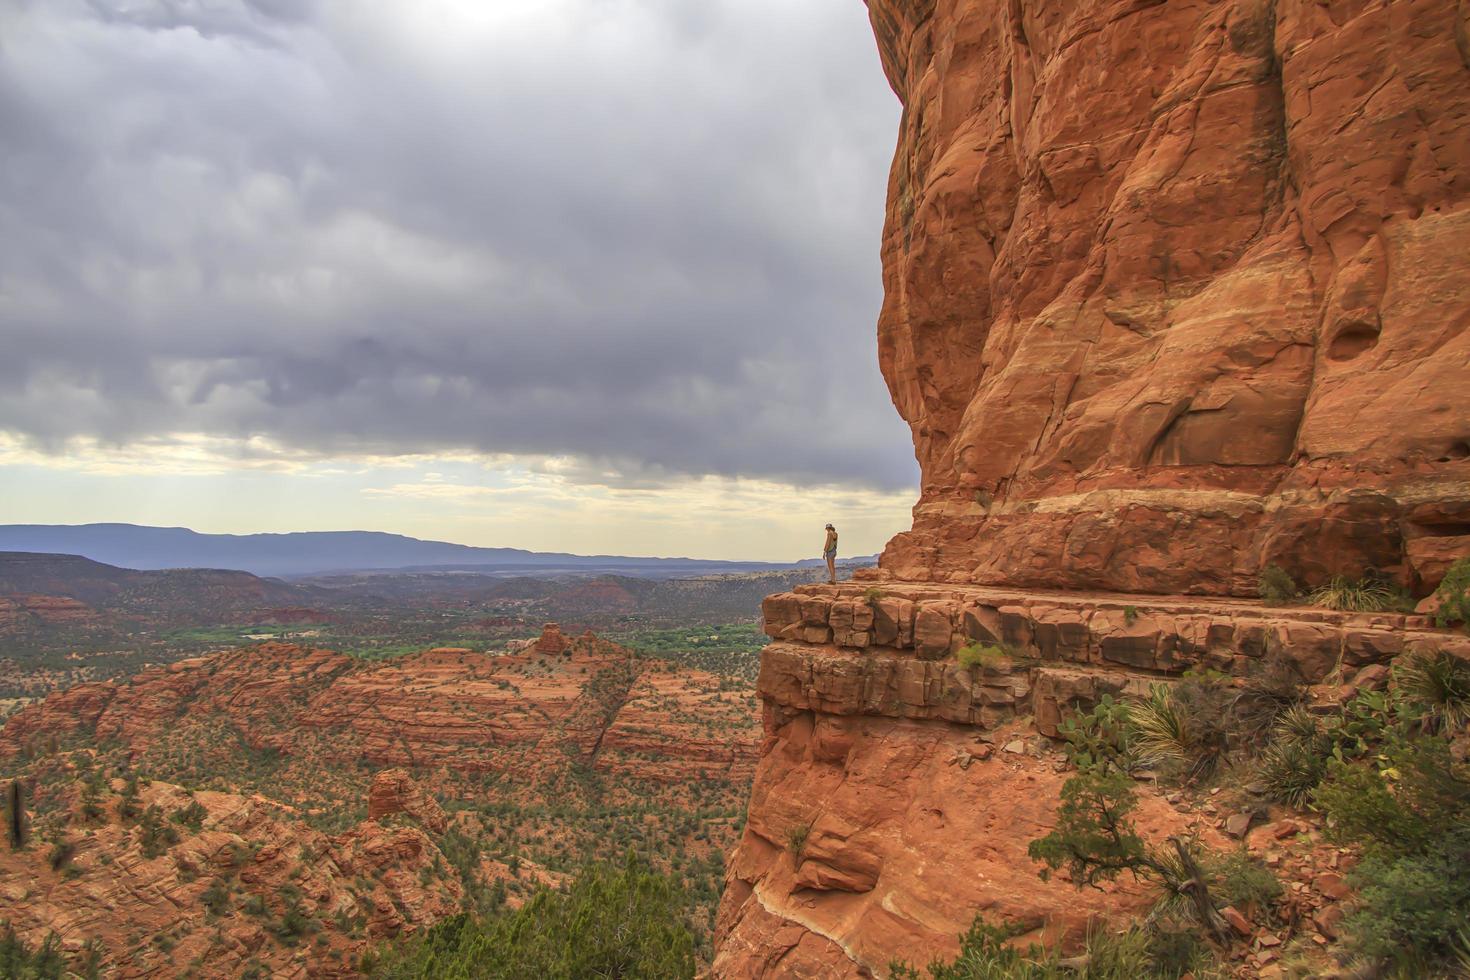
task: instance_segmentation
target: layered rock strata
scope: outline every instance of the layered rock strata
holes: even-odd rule
[[[1470,39],[1465,5],[1454,0],[1230,0],[1226,2],[867,0],[885,71],[904,109],[890,180],[882,254],[886,295],[879,326],[880,362],[898,410],[911,425],[923,483],[912,530],[890,542],[881,564],[899,578],[1136,592],[1250,595],[1263,565],[1279,563],[1308,585],[1373,568],[1427,593],[1452,557],[1470,553],[1470,269]]]
[[[569,640],[553,628],[516,655],[443,648],[368,665],[333,651],[270,643],[152,667],[125,681],[81,684],[20,709],[0,730],[0,760],[13,759],[41,743],[59,739],[117,739],[136,754],[192,725],[222,723],[252,749],[327,762],[467,773],[498,773],[530,780],[562,769],[574,758],[604,772],[675,785],[698,780],[748,780],[759,741],[746,690],[730,691],[720,676],[660,661],[635,659],[627,649],[590,634]],[[535,648],[551,635],[559,651],[551,656]]]
[[[427,926],[459,910],[463,890],[453,873],[440,873],[446,861],[435,840],[416,825],[383,826],[370,820],[334,836],[307,827],[296,812],[259,797],[200,790],[192,793],[169,783],[153,782],[140,789],[135,809],[156,807],[166,815],[197,807],[198,823],[192,826],[163,818],[173,837],[150,851],[134,818],[124,819],[114,794],[124,787],[120,779],[102,795],[96,816],[75,815],[63,834],[67,856],[52,846],[0,851],[0,916],[32,947],[54,934],[66,954],[77,955],[88,941],[97,943],[104,974],[120,978],[171,976],[237,977],[253,970],[284,978],[359,976],[356,960],[369,943]],[[311,942],[276,943],[272,932],[290,904],[315,923]]]
[[[1137,596],[911,583],[810,585],[767,598],[762,609],[769,636],[758,681],[765,734],[744,837],[730,861],[718,922],[715,977],[881,977],[895,958],[922,964],[952,952],[975,914],[1032,930],[1032,938],[1075,939],[1102,919],[1125,919],[1148,906],[1148,896],[1133,887],[1097,892],[1039,878],[1025,845],[1050,830],[1067,770],[1051,742],[1064,716],[1093,707],[1103,696],[1138,697],[1192,669],[1216,670],[1240,679],[1271,670],[1294,670],[1322,701],[1344,696],[1357,684],[1382,684],[1386,663],[1405,654],[1443,649],[1470,659],[1470,636],[1434,630],[1424,617],[1398,614],[1350,614],[1303,608],[1269,608],[1249,601],[1184,597],[1143,601]],[[1159,795],[1140,796],[1139,827],[1151,839],[1196,832],[1210,846],[1222,846],[1214,822],[1170,808]],[[991,648],[969,667],[954,656],[966,646]]]

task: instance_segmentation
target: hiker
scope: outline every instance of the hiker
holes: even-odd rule
[[[835,563],[838,535],[833,525],[829,523],[825,525],[826,535],[823,554],[829,572],[829,583],[835,585],[837,581],[835,567]]]

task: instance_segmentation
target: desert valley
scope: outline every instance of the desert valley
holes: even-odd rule
[[[0,526],[0,647],[0,765],[10,846],[0,851],[0,974],[24,977],[882,978],[888,980],[1470,978],[1470,186],[1470,6],[1454,0],[1077,1],[866,0],[881,69],[902,108],[883,225],[876,358],[920,468],[912,520],[875,556],[781,563],[544,554],[380,535],[214,535],[128,525]],[[666,470],[656,452],[645,471],[595,479],[625,515]],[[801,466],[827,455],[822,428],[794,415],[770,431],[800,430]],[[763,522],[732,509],[677,525],[690,538],[722,520]],[[480,498],[433,475],[427,500]]]

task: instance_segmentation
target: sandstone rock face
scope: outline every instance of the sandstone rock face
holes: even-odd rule
[[[1247,676],[1269,657],[1288,662],[1304,682],[1318,683],[1340,668],[1382,663],[1409,651],[1447,649],[1470,657],[1470,638],[1433,629],[1428,617],[1395,613],[1342,613],[1306,607],[1272,608],[1247,601],[1181,597],[1142,600],[1123,594],[1043,592],[1000,587],[888,582],[881,599],[865,599],[858,586],[806,586],[767,598],[763,605],[764,629],[776,642],[763,653],[760,691],[765,697],[784,675],[796,676],[811,707],[851,714],[900,703],[909,715],[973,724],[984,721],[986,707],[1029,705],[1025,676],[1033,667],[1047,673],[1068,665],[1106,670],[1120,677],[1135,671],[1156,680],[1194,668]],[[970,643],[1002,647],[1033,665],[966,671],[949,656]],[[802,675],[788,668],[788,659],[810,657],[817,651],[842,654],[864,652],[866,657],[846,657],[852,677]],[[820,630],[811,624],[859,602],[879,609],[868,632]],[[897,628],[879,629],[878,622],[895,619]]]
[[[951,955],[976,914],[1035,931],[1030,937],[1065,943],[1105,920],[1128,920],[1151,902],[1134,884],[1105,893],[1039,877],[1026,845],[1053,827],[1060,788],[1070,774],[1055,741],[1063,719],[1103,699],[1141,697],[1192,669],[1219,671],[1238,683],[1258,672],[1293,669],[1322,702],[1386,684],[1393,658],[1441,649],[1470,661],[1470,636],[1432,628],[1426,617],[1393,613],[1352,614],[1218,597],[1165,597],[887,581],[878,587],[809,585],[765,599],[763,625],[773,642],[763,651],[758,684],[766,736],[753,786],[745,834],[729,861],[717,925],[714,977],[882,977],[896,958],[920,965]],[[1250,837],[1251,819],[1232,822],[1211,806],[1188,812],[1154,791],[1140,792],[1139,828],[1153,840],[1199,831],[1209,847],[1225,847],[1224,832]],[[995,649],[967,667],[955,654],[971,644]]]
[[[898,410],[911,425],[923,483],[913,529],[890,542],[881,563],[899,578],[1143,592],[1250,595],[1263,564],[1281,564],[1310,586],[1333,574],[1378,569],[1425,593],[1450,559],[1470,552],[1470,307],[1470,44],[1464,4],[1449,0],[1230,0],[1223,2],[867,0],[887,75],[904,106],[882,249],[886,295],[879,326],[880,361]]]
[[[1090,924],[1144,910],[1152,898],[1135,883],[1103,891],[1079,890],[1065,880],[1039,881],[1026,844],[1050,829],[1064,775],[1048,761],[1025,754],[998,753],[982,761],[973,754],[981,745],[967,726],[910,720],[887,713],[842,716],[785,704],[775,692],[767,700],[781,709],[767,714],[768,745],[759,765],[745,837],[730,861],[717,926],[714,977],[885,977],[888,964],[899,958],[923,967],[935,956],[952,956],[977,910],[995,920],[1044,926],[1047,937],[1084,933]],[[1183,830],[1184,820],[1157,798],[1149,798],[1139,812],[1139,826],[1156,838]],[[800,848],[790,844],[793,828],[806,828]]]
[[[418,786],[407,772],[401,769],[383,770],[374,776],[369,792],[368,805],[368,816],[370,820],[377,820],[396,813],[404,813],[434,833],[441,833],[448,827],[448,819],[437,801]]]

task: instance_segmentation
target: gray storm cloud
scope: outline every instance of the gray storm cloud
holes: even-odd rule
[[[533,4],[250,0],[0,0],[0,427],[52,449],[79,435],[117,443],[172,432],[267,436],[297,450],[405,453],[457,450],[585,456],[646,473],[734,475],[897,488],[916,482],[910,444],[877,372],[873,325],[881,295],[877,257],[884,180],[898,108],[881,75],[861,4],[854,0],[564,0]]]

